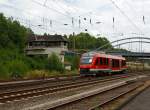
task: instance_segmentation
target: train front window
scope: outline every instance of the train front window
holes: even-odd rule
[[[92,62],[92,58],[88,57],[84,58],[81,59],[81,64],[91,64]]]

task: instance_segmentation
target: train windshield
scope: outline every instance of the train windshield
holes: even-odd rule
[[[82,58],[80,63],[83,64],[91,64],[92,62],[92,58],[90,57],[84,57]]]

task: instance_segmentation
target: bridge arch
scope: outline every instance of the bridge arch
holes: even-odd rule
[[[107,46],[111,44],[112,45],[115,43],[117,43],[121,41],[129,40],[134,39],[135,40],[136,39],[141,40],[141,41],[137,41],[135,42],[140,42],[147,43],[145,42],[149,43],[150,43],[150,42],[147,41],[150,41],[150,37],[129,37],[127,38],[119,39],[106,44],[105,44],[102,46],[96,49],[95,51],[100,50],[102,50]],[[126,43],[128,42],[124,43],[122,44],[128,44]],[[148,40],[146,41],[142,41],[143,40]],[[132,42],[135,43],[134,41]],[[118,43],[117,45],[119,45]],[[120,42],[120,44],[121,44],[121,43]]]
[[[142,43],[140,42],[145,43],[149,43],[150,45],[150,41],[128,41],[130,42],[125,42],[117,44],[118,45],[113,45],[113,47],[119,47],[119,46],[131,43]]]

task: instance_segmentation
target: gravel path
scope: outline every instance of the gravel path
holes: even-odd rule
[[[150,110],[150,87],[143,92],[130,102],[124,107],[120,110]]]

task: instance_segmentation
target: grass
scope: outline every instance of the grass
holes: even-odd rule
[[[39,70],[33,70],[35,71],[31,71],[27,73],[24,77],[24,79],[37,79],[51,77],[56,77],[67,76],[78,75],[79,74],[77,70],[71,71],[67,71],[67,70],[62,73],[63,72],[53,71]]]

